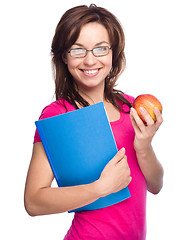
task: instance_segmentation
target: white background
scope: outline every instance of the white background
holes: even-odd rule
[[[35,129],[34,122],[39,116],[42,109],[53,100],[54,88],[51,70],[50,47],[55,28],[62,14],[71,7],[84,4],[89,5],[90,1],[68,0],[70,1],[56,0],[51,1],[39,0],[26,1],[20,0],[6,0],[0,6],[0,71],[1,137],[0,212],[1,224],[0,239],[46,239],[52,239],[59,240],[63,238],[70,226],[73,215],[68,213],[32,218],[25,212],[23,202],[24,185],[32,151],[32,142]],[[147,205],[147,225],[148,229],[147,240],[187,239],[185,218],[187,213],[186,174],[187,159],[186,152],[186,137],[187,131],[186,122],[187,116],[186,112],[187,54],[187,18],[185,1],[161,0],[154,1],[150,0],[122,0],[108,1],[94,0],[95,4],[106,8],[116,15],[124,27],[126,38],[126,50],[127,66],[124,74],[120,77],[118,87],[128,94],[135,96],[144,93],[150,93],[158,97],[163,105],[163,111],[164,123],[155,137],[153,145],[159,159],[162,163],[165,170],[164,187],[160,194],[155,196],[148,194]]]

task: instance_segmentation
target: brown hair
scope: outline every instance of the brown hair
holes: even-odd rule
[[[112,48],[113,53],[112,62],[112,68],[109,74],[105,80],[105,88],[104,92],[106,100],[112,103],[117,109],[122,110],[121,104],[119,104],[119,100],[122,104],[126,104],[131,108],[131,103],[122,96],[122,92],[114,89],[117,79],[124,69],[126,64],[125,53],[124,55],[125,40],[124,33],[122,28],[120,24],[114,15],[105,9],[97,6],[91,3],[90,7],[85,6],[85,5],[72,8],[65,12],[65,13],[60,20],[56,28],[56,31],[52,43],[51,53],[55,79],[55,92],[56,100],[62,99],[67,101],[71,104],[78,110],[77,102],[84,107],[90,104],[78,93],[77,88],[74,81],[72,76],[68,70],[67,66],[64,62],[62,56],[65,56],[67,50],[74,44],[78,37],[82,27],[84,25],[91,22],[96,22],[101,24],[107,29]]]

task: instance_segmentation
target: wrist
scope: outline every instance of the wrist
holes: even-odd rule
[[[91,193],[97,198],[103,197],[103,191],[101,182],[99,179],[89,184],[89,192]]]
[[[151,143],[150,145],[145,148],[136,148],[135,146],[136,155],[139,156],[143,157],[143,158],[148,156],[153,150],[152,147]]]
[[[104,182],[100,179],[99,179],[93,183],[93,186],[95,190],[97,195],[98,195],[99,199],[101,197],[104,197],[108,195],[109,194],[110,194],[107,189],[106,183]]]

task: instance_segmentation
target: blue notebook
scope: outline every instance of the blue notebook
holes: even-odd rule
[[[38,131],[46,153],[55,178],[59,187],[73,186],[75,185],[88,184],[99,179],[101,173],[107,163],[114,157],[118,150],[114,138],[112,131],[104,106],[103,102],[102,102],[84,108],[41,120],[35,122]],[[102,197],[92,203],[77,209],[68,212],[76,212],[86,210],[93,210],[103,208],[117,203],[130,197],[130,193],[128,187],[127,187],[116,193],[113,193],[105,197]]]

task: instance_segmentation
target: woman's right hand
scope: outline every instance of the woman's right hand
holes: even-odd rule
[[[99,179],[98,180],[99,186],[99,190],[102,197],[112,193],[117,192],[122,189],[128,186],[131,181],[130,170],[129,166],[127,162],[127,157],[125,154],[125,149],[123,148],[120,150],[119,150],[112,160],[110,160],[103,170]]]
[[[82,207],[95,201],[101,197],[105,196],[113,192],[116,192],[127,186],[131,180],[130,171],[125,154],[125,151],[121,150],[117,153],[113,159],[106,165],[99,179],[94,182],[89,184],[66,187],[51,187],[52,182],[54,177],[46,155],[45,151],[41,142],[39,142],[34,144],[32,157],[28,173],[25,189],[25,207],[28,213],[32,216],[60,213],[72,210],[78,208]]]

